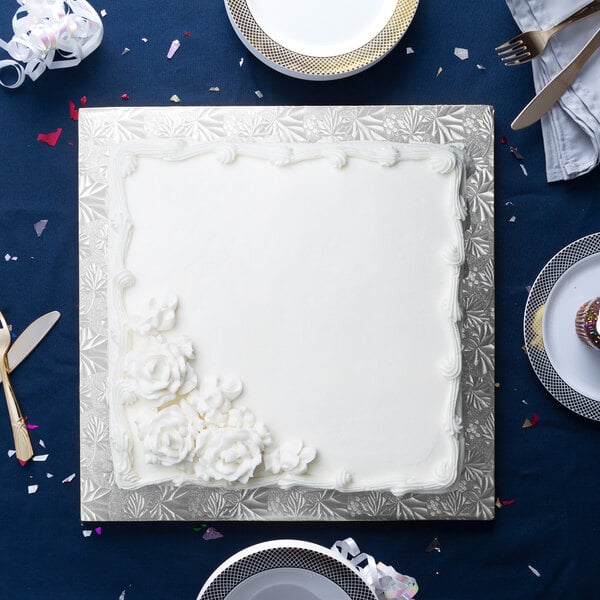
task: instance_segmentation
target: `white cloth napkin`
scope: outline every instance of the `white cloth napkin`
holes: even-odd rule
[[[559,101],[542,120],[542,128],[546,160],[547,181],[567,180],[589,172],[600,162],[600,49],[588,62],[575,81]],[[535,87],[538,92],[560,69],[568,64],[600,27],[600,12],[580,22],[567,27],[553,37],[542,54],[531,62]],[[515,20],[522,31],[549,28],[588,3],[588,0],[506,0]]]

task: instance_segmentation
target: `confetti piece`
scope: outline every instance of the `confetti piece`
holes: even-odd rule
[[[486,67],[485,66],[481,64],[477,64],[477,66],[476,64],[477,69],[484,71],[482,70],[486,70]]]
[[[29,485],[28,488],[28,494],[34,494],[38,491],[38,487],[40,487],[36,484],[32,485]]]
[[[244,57],[240,58],[239,64],[240,68],[243,66],[244,62],[244,58],[242,58]]]
[[[47,472],[46,475],[47,478],[49,479],[54,477],[55,476],[51,473]]]
[[[201,525],[196,527],[193,527],[193,531],[197,532],[204,531],[207,527],[206,523]]]
[[[541,577],[541,574],[537,569],[530,565],[528,565],[529,570],[537,577]]]
[[[173,40],[168,51],[167,56],[168,59],[172,59],[175,54],[179,48],[180,48],[181,44],[179,40],[175,39],[176,40]]]
[[[502,500],[501,502],[503,506],[509,506],[515,503],[516,501],[515,499],[512,499],[508,500]]]
[[[406,50],[406,54],[414,54],[414,49],[411,47],[407,47]]]
[[[31,424],[27,424],[26,427],[29,430],[34,430],[39,428],[39,425]]]
[[[8,450],[7,454],[9,458],[13,457],[16,453],[16,451],[11,449],[12,450]]]
[[[63,484],[72,482],[76,476],[75,472],[64,479],[62,481]]]
[[[214,87],[210,87],[209,90],[211,92],[219,92],[220,90],[221,89],[217,86],[212,86]]]
[[[41,236],[46,227],[48,223],[48,219],[42,219],[34,224],[34,226],[33,226],[38,238]]]
[[[43,440],[39,440],[39,445],[44,448],[46,448],[45,442]]]
[[[434,551],[441,552],[441,546],[439,540],[435,537],[428,546],[426,550],[429,553]]]
[[[38,462],[45,462],[47,459],[49,455],[47,454],[43,454],[45,455],[36,455],[33,457],[33,461]]]
[[[264,97],[263,93],[259,90],[257,90],[256,89],[255,94],[259,99],[262,99]]]
[[[191,32],[187,31],[184,32],[184,36],[185,36],[189,38],[193,37],[192,36]]]
[[[62,128],[58,128],[55,132],[46,133],[48,134],[42,133],[38,134],[37,141],[43,142],[53,147],[57,144],[59,138],[62,132]]]
[[[120,97],[121,99],[126,101],[129,100],[129,95],[127,93],[123,93]]]
[[[495,503],[496,508],[501,509],[502,507],[502,503],[501,503],[499,498],[496,498]]]
[[[526,291],[529,293],[531,292],[532,286],[530,285],[526,285],[528,286],[525,286]]]
[[[144,37],[142,37],[141,40],[143,43],[147,43],[148,42],[148,38]]]
[[[87,106],[87,96],[83,96],[80,98],[80,102],[82,106],[83,107]]]
[[[123,52],[122,50],[121,55],[124,55],[130,52],[130,48],[126,47],[124,47]]]
[[[508,140],[507,139],[504,135],[500,140],[502,144],[506,144]]]
[[[524,157],[522,156],[517,147],[510,146],[509,150],[514,157],[518,160],[523,160]]]
[[[202,537],[203,537],[203,539],[207,541],[214,540],[224,537],[221,533],[214,528],[212,527],[208,527],[204,533]]]
[[[70,117],[72,120],[77,121],[78,119],[78,110],[75,105],[74,101],[69,101],[69,113]]]
[[[443,71],[443,67],[440,66],[437,71],[436,76],[437,79]]]
[[[92,534],[92,530],[82,530],[82,533],[83,537],[87,538],[91,536]]]
[[[531,428],[532,426],[532,421],[531,423],[530,419],[526,418],[522,426],[522,428]]]
[[[94,529],[95,533],[98,535],[102,535],[102,528],[100,527],[98,527]]]
[[[5,261],[7,262],[11,260],[11,255],[7,253],[4,257]]]
[[[454,52],[455,56],[459,58],[462,61],[467,60],[469,57],[469,53],[468,49],[463,48],[455,47]]]
[[[510,217],[509,222],[513,223],[516,222],[516,215],[515,217],[514,215]]]
[[[540,419],[540,417],[535,413],[534,413],[531,420],[532,427],[534,427],[539,423]]]
[[[101,9],[100,14],[102,17],[106,17],[107,15],[107,11],[105,9]]]
[[[178,95],[175,94],[170,97],[170,101],[174,103],[180,103],[181,101]]]
[[[522,170],[524,175],[527,176],[528,176],[528,174],[527,170],[523,164],[521,162],[520,164],[521,170]]]

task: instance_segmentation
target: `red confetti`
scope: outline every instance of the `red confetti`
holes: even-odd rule
[[[78,110],[75,105],[74,101],[69,101],[69,110],[70,118],[75,121],[79,120],[78,119]]]
[[[86,96],[82,96],[80,99],[81,106],[83,107],[87,106],[87,98]]]
[[[38,134],[37,141],[43,142],[53,147],[55,146],[62,132],[62,128],[58,128],[55,132],[51,132],[46,134],[42,133]]]
[[[540,420],[540,417],[535,413],[534,413],[531,419],[531,423],[532,427],[535,427]]]
[[[129,96],[126,92],[119,97],[123,100],[129,100]]]
[[[513,504],[517,501],[515,499],[512,499],[508,500],[502,500],[501,502],[503,506],[508,506]]]
[[[504,135],[500,140],[502,144],[506,144],[508,140],[507,139]]]
[[[193,36],[192,35],[191,32],[187,31],[185,31],[184,33],[184,37],[185,36],[189,38]]]

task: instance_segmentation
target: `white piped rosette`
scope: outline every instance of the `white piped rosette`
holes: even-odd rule
[[[362,553],[353,538],[347,538],[335,542],[331,549],[338,552],[344,560],[348,561],[358,572],[375,593],[379,599],[394,599],[409,600],[415,597],[418,591],[418,585],[414,578],[399,573],[392,567],[376,561],[370,554]]]
[[[0,38],[0,47],[8,52],[12,59],[0,60],[0,85],[9,88],[18,88],[28,75],[34,82],[46,69],[55,69],[76,66],[100,45],[103,35],[103,25],[100,17],[93,7],[85,0],[16,0],[20,5],[12,20],[14,35],[10,41],[6,42]],[[7,83],[3,80],[4,69],[15,69],[17,77],[15,82]]]

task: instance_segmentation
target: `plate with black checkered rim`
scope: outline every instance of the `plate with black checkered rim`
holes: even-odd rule
[[[238,552],[217,568],[207,581],[198,595],[197,600],[270,600],[284,598],[291,600],[377,600],[375,593],[352,565],[346,561],[336,552],[313,543],[294,540],[276,540],[255,545]]]
[[[525,347],[533,369],[544,386],[556,400],[575,413],[593,420],[600,421],[600,402],[574,388],[585,389],[569,378],[571,385],[565,381],[560,362],[555,359],[553,365],[544,342],[544,329],[547,337],[551,323],[545,319],[546,314],[553,314],[548,309],[549,301],[558,295],[552,291],[570,276],[585,277],[587,273],[594,278],[595,269],[600,261],[600,233],[594,233],[573,242],[557,253],[544,267],[533,284],[525,307],[524,324]],[[572,331],[574,336],[575,314],[579,306],[573,308]],[[594,299],[585,297],[582,301]]]

